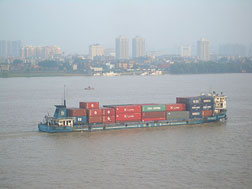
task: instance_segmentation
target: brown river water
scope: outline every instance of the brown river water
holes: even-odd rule
[[[48,77],[26,78],[0,78],[0,188],[252,188],[252,74],[212,74],[210,75],[181,75],[147,76],[89,77]],[[218,123],[189,126],[179,126],[155,128],[103,131],[88,133],[63,133],[51,134],[38,132],[37,125],[47,113],[52,115],[54,111],[54,105],[62,103],[64,85],[66,85],[66,98],[68,107],[78,107],[79,101],[99,101],[101,105],[111,104],[144,103],[174,103],[176,96],[193,96],[213,89],[219,92],[223,91],[228,97],[228,120],[224,123]],[[94,87],[96,90],[83,90],[89,86]]]

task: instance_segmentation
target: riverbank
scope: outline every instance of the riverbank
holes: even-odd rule
[[[123,76],[128,75],[126,76],[135,75],[156,75],[154,74],[142,74],[145,72],[129,72],[113,73],[109,73],[106,75],[100,74],[96,74],[92,75],[83,73],[75,73],[57,72],[0,72],[0,78],[4,78],[21,77],[51,77],[68,76]],[[166,72],[162,72],[162,74],[169,74]]]
[[[91,75],[79,73],[73,73],[57,72],[4,72],[0,73],[0,78],[4,78],[19,77],[50,77],[67,76],[91,76]]]

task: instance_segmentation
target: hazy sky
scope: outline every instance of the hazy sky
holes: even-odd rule
[[[233,43],[241,43],[247,45],[252,43],[252,0],[105,0],[19,0],[0,0],[0,39],[9,40],[15,40],[19,39],[23,41],[25,45],[58,45],[67,53],[87,53],[89,45],[93,43],[99,43],[105,46],[105,48],[114,48],[115,38],[120,35],[127,35],[130,39],[137,35],[144,37],[146,41],[147,50],[161,50],[168,49],[183,44],[189,44],[194,45],[199,38],[204,37],[210,40],[212,44]]]

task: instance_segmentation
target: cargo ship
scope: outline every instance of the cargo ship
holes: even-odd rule
[[[162,127],[165,126],[190,125],[207,123],[212,122],[222,121],[227,119],[227,109],[226,107],[227,97],[221,93],[220,95],[215,92],[203,94],[198,96],[190,97],[177,97],[175,103],[169,104],[158,104],[154,103],[146,104],[132,104],[110,105],[104,105],[100,107],[99,102],[79,102],[79,108],[67,108],[65,99],[63,105],[55,105],[56,109],[55,110],[54,116],[45,116],[43,122],[39,123],[38,126],[39,131],[51,133],[66,132],[86,132],[102,130],[127,129],[134,128]]]

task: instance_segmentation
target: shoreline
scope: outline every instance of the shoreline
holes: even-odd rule
[[[172,75],[200,75],[219,74],[249,74],[247,73],[239,73],[235,72],[231,73],[200,73],[194,74],[190,73],[176,74],[162,72],[164,73],[160,75],[141,75],[137,73],[121,73],[118,75],[109,76],[99,75],[90,75],[82,73],[74,73],[56,72],[32,72],[28,73],[22,72],[0,72],[0,78],[8,78],[27,77],[67,77],[76,76],[95,77],[101,77],[101,76],[105,77],[109,77],[128,76],[153,76]]]
[[[22,72],[0,72],[0,78],[5,78],[22,77],[51,77],[72,76],[83,76],[90,77],[97,76],[95,77],[105,76],[103,75],[93,75],[81,73],[75,73],[57,72],[28,72],[30,73]],[[128,76],[139,75],[140,77],[140,74],[136,72],[121,72],[123,73],[119,73],[119,75],[110,75],[104,77],[122,76]],[[169,73],[165,73],[161,75],[166,75]]]
[[[0,78],[6,78],[23,77],[52,77],[69,76],[93,76],[91,75],[84,74],[78,73],[71,73],[55,72],[32,72],[28,73],[20,72],[13,73],[15,72],[10,72],[6,73],[7,72],[3,73],[0,73]]]

